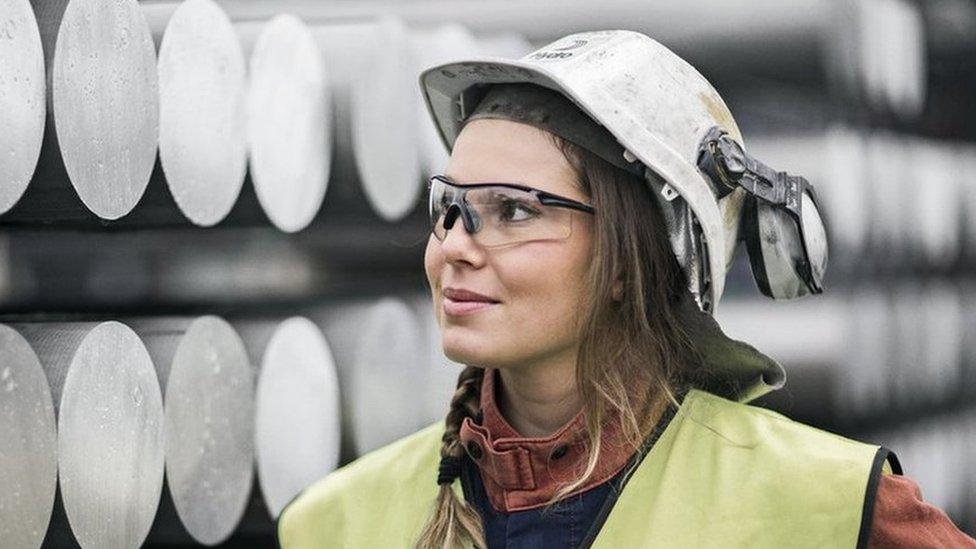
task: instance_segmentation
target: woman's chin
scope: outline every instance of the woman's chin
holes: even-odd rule
[[[497,359],[497,338],[492,345],[492,338],[485,334],[474,334],[469,330],[453,327],[447,327],[442,334],[442,344],[444,356],[457,363],[471,365],[489,365]]]
[[[479,365],[484,357],[479,353],[475,352],[467,347],[454,345],[452,346],[444,345],[443,350],[444,355],[450,360],[456,363],[468,365]]]

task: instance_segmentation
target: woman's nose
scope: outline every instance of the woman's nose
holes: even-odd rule
[[[441,250],[446,260],[450,262],[464,261],[477,266],[483,259],[483,251],[480,246],[475,240],[473,235],[467,231],[464,224],[461,219],[456,219],[450,229],[445,229],[445,233],[444,237],[441,241]]]

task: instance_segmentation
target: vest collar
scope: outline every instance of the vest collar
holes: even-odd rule
[[[520,511],[544,506],[560,487],[577,478],[586,467],[585,418],[582,410],[561,428],[547,437],[523,437],[506,421],[498,408],[496,398],[497,369],[489,368],[485,371],[481,391],[481,407],[480,422],[468,417],[463,420],[460,430],[460,439],[466,451],[478,468],[490,502],[496,510],[504,512]],[[610,479],[623,469],[635,451],[624,440],[618,415],[614,414],[605,426],[601,440],[601,457],[594,473],[586,483],[571,494],[582,493]]]

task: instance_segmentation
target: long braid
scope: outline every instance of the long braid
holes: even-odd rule
[[[441,458],[437,481],[439,486],[434,512],[424,529],[417,544],[417,549],[452,549],[460,547],[465,540],[470,540],[478,548],[486,547],[480,514],[464,501],[456,497],[451,485],[460,474],[460,465],[464,450],[460,442],[460,427],[464,417],[475,417],[480,409],[480,395],[484,369],[467,365],[459,375],[457,388],[450,402],[450,408],[445,420],[445,431],[442,437]]]

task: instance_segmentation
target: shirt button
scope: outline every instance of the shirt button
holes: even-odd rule
[[[482,448],[477,442],[472,440],[466,445],[466,449],[471,458],[478,460],[482,458],[483,454]]]
[[[569,448],[565,445],[560,445],[555,449],[551,455],[551,459],[559,459],[565,456]]]

